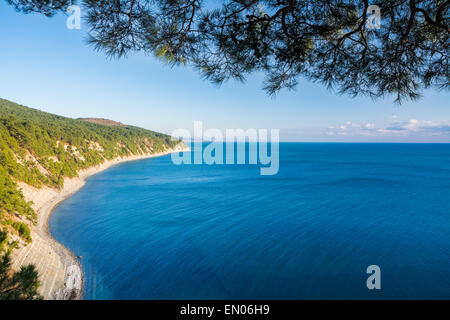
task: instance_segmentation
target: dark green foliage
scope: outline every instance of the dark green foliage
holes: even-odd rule
[[[7,173],[7,170],[0,165],[0,225],[4,224],[2,215],[5,212],[12,214],[17,214],[22,215],[32,221],[36,221],[36,215],[33,209],[30,207],[31,203],[25,201],[24,197],[21,191],[17,189],[17,185],[12,180]]]
[[[20,237],[22,237],[25,241],[29,243],[32,241],[31,237],[31,233],[30,229],[28,225],[22,222],[13,222],[12,225],[13,228],[19,232]]]
[[[26,13],[38,12],[47,16],[52,16],[55,12],[60,11],[66,11],[69,6],[76,2],[72,0],[39,0],[7,0],[7,2],[15,7],[16,9]]]
[[[8,239],[7,236],[7,232],[5,231],[0,231],[0,252],[1,254],[6,247]]]
[[[10,270],[11,264],[11,259],[9,253],[8,253],[0,257],[0,300],[31,300],[42,299],[38,293],[38,289],[40,284],[38,278],[38,273],[34,265],[23,266],[20,271],[14,273]]]
[[[450,1],[440,0],[260,0],[225,0],[219,3],[209,1],[189,0],[121,0],[113,1],[79,0],[89,32],[89,42],[96,49],[114,57],[121,57],[130,52],[142,51],[154,54],[171,65],[190,63],[199,71],[203,77],[219,84],[230,78],[242,80],[251,72],[263,72],[267,75],[265,88],[271,95],[282,88],[294,88],[301,77],[322,83],[328,87],[353,95],[368,95],[372,97],[395,95],[398,102],[403,98],[417,99],[422,89],[432,86],[439,88],[449,88],[449,21]],[[36,12],[49,15],[64,11],[74,0],[47,1],[25,0],[8,0],[19,12]],[[371,14],[370,5],[377,5],[381,13],[381,28],[375,31],[367,27],[366,22]]]

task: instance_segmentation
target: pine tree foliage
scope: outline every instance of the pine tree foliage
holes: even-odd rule
[[[392,94],[399,103],[404,99],[417,99],[425,88],[434,87],[447,90],[449,86],[449,19],[450,1],[440,0],[319,0],[225,0],[219,3],[200,0],[95,0],[65,1],[8,0],[19,12],[37,12],[50,16],[56,13],[65,11],[68,6],[77,3],[81,6],[89,32],[89,41],[95,48],[113,57],[121,57],[131,52],[141,51],[154,54],[171,65],[188,64],[197,69],[203,77],[219,84],[231,78],[243,81],[251,72],[262,72],[266,74],[264,87],[272,95],[282,88],[294,88],[301,77],[320,83],[339,92],[354,95],[365,95],[375,98]],[[381,14],[380,29],[370,28],[367,23],[372,13],[371,5],[377,5]]]

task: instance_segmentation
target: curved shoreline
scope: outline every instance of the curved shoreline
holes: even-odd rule
[[[45,187],[38,189],[21,182],[17,183],[27,201],[33,201],[33,208],[38,216],[37,226],[31,226],[32,243],[13,251],[12,260],[12,269],[19,270],[21,266],[34,263],[39,273],[39,278],[41,285],[39,290],[44,299],[55,300],[82,299],[83,279],[81,263],[71,251],[51,236],[49,229],[49,217],[56,206],[82,188],[85,184],[87,178],[103,171],[114,165],[130,161],[139,160],[162,156],[177,152],[189,151],[189,149],[178,146],[171,150],[164,152],[152,154],[134,155],[123,158],[119,157],[101,164],[78,172],[78,178],[65,178],[64,187],[60,190]]]

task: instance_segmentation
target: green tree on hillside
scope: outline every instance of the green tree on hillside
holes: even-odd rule
[[[38,293],[39,284],[38,275],[34,265],[23,266],[20,271],[14,273],[11,270],[11,261],[10,254],[8,253],[0,257],[0,300],[34,300],[43,298]]]
[[[10,255],[12,249],[7,247],[8,243],[7,231],[0,231],[0,300],[29,300],[42,299],[38,293],[39,283],[37,272],[34,265],[23,266],[20,271],[14,273],[11,269],[11,260]]]

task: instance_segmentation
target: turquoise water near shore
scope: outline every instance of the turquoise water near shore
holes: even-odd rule
[[[86,186],[56,207],[49,221],[51,235],[81,257],[85,279],[85,299],[335,299],[450,298],[450,144],[381,144],[281,143],[280,148],[280,169],[276,176],[261,176],[257,165],[173,165],[170,156],[123,163],[89,178]],[[366,286],[366,267],[376,264],[381,267],[381,290],[368,290]]]

